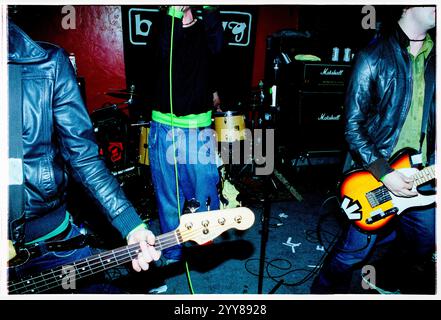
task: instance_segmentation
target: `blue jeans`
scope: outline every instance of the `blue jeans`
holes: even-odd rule
[[[411,209],[394,218],[397,220],[397,229],[388,234],[380,236],[376,234],[369,235],[361,232],[352,225],[349,228],[344,238],[335,246],[325,262],[319,274],[314,281],[311,289],[311,293],[347,293],[350,287],[352,272],[359,264],[366,262],[374,247],[379,244],[387,243],[394,239],[398,231],[404,242],[407,249],[411,252],[416,263],[421,263],[430,259],[435,250],[435,206],[426,207]]]
[[[9,275],[12,281],[15,278],[23,278],[27,276],[31,276],[46,270],[49,270],[60,266],[69,265],[76,261],[87,257],[97,253],[97,252],[88,246],[86,246],[81,248],[67,251],[49,251],[21,265],[9,269]],[[64,289],[61,286],[55,289],[54,293],[107,293],[121,293],[119,290],[109,285],[102,283],[96,283],[89,281],[80,285],[75,284],[76,290]],[[63,240],[75,237],[80,234],[80,230],[76,225],[72,224],[72,228],[68,234]],[[93,281],[96,281],[95,276],[93,276]]]
[[[176,229],[179,225],[179,215],[183,212],[184,200],[196,199],[200,204],[200,211],[208,211],[207,200],[211,211],[219,208],[219,197],[217,187],[219,176],[216,163],[216,142],[210,134],[211,129],[205,130],[201,128],[196,129],[174,128],[179,194],[179,210],[177,199],[175,170],[173,152],[172,130],[171,126],[152,121],[149,136],[149,158],[152,177],[158,209],[161,232],[165,233]],[[178,245],[163,251],[163,256],[168,259],[180,260],[182,256],[182,245]]]

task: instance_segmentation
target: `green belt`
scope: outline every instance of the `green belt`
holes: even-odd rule
[[[195,128],[206,127],[211,126],[212,111],[208,111],[205,113],[196,114],[192,114],[184,116],[177,116],[173,114],[169,113],[165,114],[159,111],[153,110],[152,113],[152,120],[167,125],[172,126],[173,121],[173,126],[183,128]]]

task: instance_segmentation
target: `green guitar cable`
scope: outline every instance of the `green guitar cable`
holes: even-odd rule
[[[169,85],[170,107],[170,112],[172,132],[173,155],[174,159],[175,179],[176,189],[177,205],[177,209],[179,217],[181,216],[180,209],[179,184],[178,175],[176,153],[176,149],[175,142],[173,113],[172,84],[172,65],[173,49],[174,27],[174,18],[172,15],[171,34],[170,49],[169,72]],[[185,262],[186,272],[187,279],[191,294],[195,294],[194,293],[193,287],[190,275],[189,267],[187,262]]]

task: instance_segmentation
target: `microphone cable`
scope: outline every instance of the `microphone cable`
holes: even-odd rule
[[[176,147],[174,130],[173,107],[172,74],[172,64],[173,52],[174,32],[175,20],[174,15],[172,15],[171,30],[170,49],[169,72],[169,85],[170,107],[170,111],[172,134],[173,156],[174,160],[175,182],[176,187],[177,209],[178,215],[180,219],[181,214],[180,210],[181,206],[180,207],[179,185],[179,181],[177,164],[176,153]],[[187,280],[191,294],[194,294],[194,291],[191,279],[189,268],[187,261],[185,261],[185,264]]]

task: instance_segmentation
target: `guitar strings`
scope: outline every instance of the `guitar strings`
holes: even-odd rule
[[[139,252],[140,248],[139,243],[119,248],[107,252],[91,256],[73,263],[75,269],[80,279],[95,273],[96,270],[112,268],[132,260],[132,254]],[[58,277],[63,276],[63,270],[59,268],[55,270],[52,269],[34,277],[30,277],[17,282],[16,283],[12,282],[8,287],[15,287],[17,288],[8,290],[12,293],[21,289],[32,292],[39,289],[44,285],[43,292],[59,286],[59,282]],[[197,229],[192,229],[181,233],[182,241],[176,234],[176,230],[157,237],[155,243],[155,247],[157,241],[160,248],[158,249],[162,250],[176,244],[186,242],[185,238],[198,233],[205,228],[201,227]],[[115,265],[107,268],[103,269],[104,265],[103,262],[110,259],[105,256],[109,256],[116,261],[114,261]],[[85,275],[86,271],[81,269],[86,267],[77,267],[83,264],[87,265],[89,274]],[[222,226],[215,225],[213,228],[227,227],[231,228],[228,223]],[[47,281],[45,278],[48,274],[52,280]],[[26,287],[32,286],[35,288],[28,290]],[[82,276],[82,271],[85,276]],[[51,287],[54,283],[56,285]]]
[[[415,181],[417,184],[418,185],[422,184],[433,179],[435,173],[434,170],[434,165],[427,167],[414,175],[415,179]]]
[[[115,249],[110,252],[103,253],[80,260],[73,264],[81,280],[83,273],[84,277],[96,273],[93,271],[103,269],[104,265],[103,262],[112,259],[116,260],[114,266],[108,265],[108,268],[114,267],[118,265],[132,260],[132,253],[139,253],[139,244],[132,244],[134,245],[127,246],[123,248]],[[33,288],[27,291],[33,292],[40,289],[44,285],[43,291],[51,289],[51,285],[55,284],[52,288],[59,286],[59,282],[58,277],[62,277],[62,270],[58,269],[56,270],[51,270],[47,272],[43,272],[41,275],[22,280],[24,281],[11,284],[11,286],[18,286],[22,284],[21,288],[12,289],[11,292],[19,290],[33,285]],[[161,243],[158,243],[160,247],[167,247],[168,245],[172,245],[176,243],[177,236],[174,234],[165,234],[163,238],[173,238],[173,241],[165,241]],[[45,279],[46,275],[50,275],[51,279],[54,278],[50,283]],[[199,230],[195,230],[192,232],[182,232],[187,236],[188,234],[197,232]],[[83,264],[88,266],[88,270],[82,270],[86,267],[81,267]],[[160,242],[160,238],[157,238],[157,242]],[[124,254],[120,255],[121,251]],[[127,260],[123,262],[122,259]],[[131,252],[134,248],[134,252]],[[89,273],[86,275],[86,271]]]
[[[112,250],[112,252],[108,253],[104,253],[96,255],[96,257],[92,256],[79,261],[76,263],[72,263],[79,265],[82,263],[87,263],[90,270],[94,273],[93,270],[100,269],[102,268],[103,264],[101,257],[103,257],[106,255],[113,255],[114,257],[122,251],[123,251],[123,255],[126,254],[130,255],[129,262],[131,259],[131,252],[125,253],[126,252],[135,246],[137,246],[136,251],[140,248],[138,244],[133,244],[131,248],[127,246],[121,249],[121,248]],[[17,286],[23,283],[25,287],[28,285],[24,284],[26,282],[32,281],[32,284],[38,289],[39,282],[44,282],[46,287],[48,287],[47,282],[45,278],[46,275],[52,273],[51,278],[54,276],[58,287],[58,280],[56,279],[57,275],[54,274],[54,270],[50,270],[49,272],[43,272],[40,276],[31,277],[22,281],[16,283],[12,283],[11,286]],[[164,234],[156,239],[160,247],[166,248],[171,245],[174,245],[177,237],[175,233],[176,230],[169,233]],[[195,233],[199,233],[201,228],[197,229],[193,229],[188,231],[183,231],[180,236],[186,237],[190,236]],[[101,265],[94,269],[90,267],[94,265],[88,262],[94,262],[94,260],[98,261],[99,258],[101,260],[95,264]],[[182,241],[178,239],[178,243],[183,243],[189,240],[182,240]],[[160,239],[166,239],[166,241],[160,243]],[[34,281],[39,278],[44,278],[40,281]],[[225,227],[231,228],[227,223]],[[114,264],[116,266],[125,262]],[[215,225],[214,229],[215,228],[220,226]],[[63,270],[57,270],[58,273]],[[119,255],[117,259],[121,259]]]

